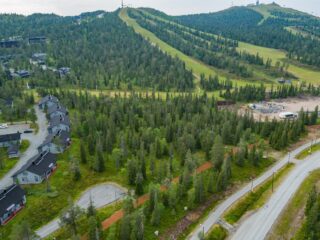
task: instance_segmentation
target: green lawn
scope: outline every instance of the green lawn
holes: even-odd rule
[[[2,155],[5,156],[3,162],[4,160],[4,164],[3,168],[0,168],[0,178],[2,178],[8,171],[14,167],[17,162],[18,162],[19,158],[13,158],[9,159],[7,156],[7,154],[6,150],[2,149],[3,151]],[[30,144],[31,143],[27,140],[22,140],[20,147],[20,152],[21,154],[26,151]]]
[[[269,240],[278,239],[291,239],[295,236],[298,231],[298,227],[302,226],[303,219],[300,218],[299,212],[304,210],[303,209],[308,199],[308,195],[315,184],[319,183],[320,175],[320,170],[316,170],[310,174],[310,175],[302,184],[280,216],[270,235]],[[291,223],[295,222],[295,224]]]
[[[247,43],[241,42],[239,42],[239,45],[238,50],[241,51],[245,51],[249,53],[254,54],[259,53],[259,55],[265,59],[265,60],[269,58],[272,59],[272,64],[274,65],[277,61],[284,62],[288,61],[287,57],[285,52],[280,50],[270,48],[262,47]],[[320,74],[320,70],[314,70],[310,68],[306,67],[300,66],[290,63],[288,71],[293,74],[297,77],[302,81],[303,81],[317,85],[319,85]]]
[[[223,240],[227,238],[228,237],[228,233],[224,228],[219,225],[215,225],[208,235],[205,239],[208,240]]]
[[[272,182],[273,177],[272,177],[251,192],[246,195],[241,199],[232,207],[228,210],[224,217],[226,221],[227,221],[231,224],[238,222],[241,218],[243,216],[248,212],[259,208],[264,205],[264,204],[271,195],[272,193]],[[291,165],[287,165],[276,174],[274,178],[274,189],[280,184],[283,179],[292,168],[294,164],[289,164]]]
[[[79,93],[82,91],[82,92],[86,91],[91,94],[98,97],[101,94],[106,95],[112,97],[118,96],[123,97],[127,97],[131,96],[131,92],[127,91],[115,90],[105,90],[107,89],[101,90],[94,90],[74,89],[68,89],[71,91],[75,91]],[[152,94],[152,90],[149,91],[145,90],[138,90],[134,92],[136,93],[134,94],[140,95],[145,98],[148,93],[149,98]],[[207,96],[210,97],[215,97],[215,99],[221,99],[220,95],[220,91],[215,91],[213,92],[206,92]],[[167,92],[155,91],[155,95],[158,99],[158,97],[163,100],[166,100],[167,94]],[[170,95],[175,97],[182,96],[190,93],[188,92],[169,92],[169,96]],[[204,92],[200,91],[202,92],[192,92],[191,94],[194,96],[201,96]]]
[[[297,155],[296,156],[295,158],[299,160],[303,160],[304,159],[310,155],[311,155],[315,152],[319,151],[320,149],[320,144],[315,144],[317,145],[314,145],[310,148],[308,148],[304,150]]]

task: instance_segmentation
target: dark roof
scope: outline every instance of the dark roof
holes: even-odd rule
[[[8,154],[14,154],[19,152],[19,146],[15,144],[11,145],[10,145],[8,149]]]
[[[21,78],[25,78],[30,76],[30,72],[26,70],[18,70],[20,71],[16,71],[16,75],[17,73]]]
[[[59,102],[58,98],[55,98],[57,97],[50,95],[48,95],[44,97],[40,100],[39,104],[44,104],[48,102],[49,101],[51,101],[57,103]]]
[[[21,139],[21,133],[19,132],[11,134],[0,135],[0,142],[4,142],[17,141]]]
[[[57,137],[59,137],[61,141],[61,143],[65,145],[66,146],[70,140],[70,133],[66,131],[60,130],[56,133],[54,134],[49,134],[45,140],[39,147],[40,149],[41,147],[53,142],[53,140]]]
[[[59,104],[55,104],[50,107],[48,109],[47,113],[50,114],[55,113],[53,112],[59,111],[65,114],[67,113],[67,112],[66,108]]]
[[[59,126],[57,125],[62,124],[69,126],[70,126],[70,120],[68,116],[63,116],[59,115],[61,116],[56,116],[50,119],[49,126],[49,128],[51,128],[55,126]]]
[[[36,174],[40,176],[44,175],[51,167],[51,165],[56,163],[56,155],[47,151],[39,154],[29,160],[28,161],[22,168],[13,175],[13,177],[25,171],[28,171],[32,173]]]
[[[40,41],[45,41],[47,38],[44,36],[37,36],[33,37],[29,37],[29,42],[33,41],[37,41],[35,42]]]
[[[2,216],[6,213],[8,208],[14,204],[19,204],[22,200],[25,195],[25,191],[19,186],[15,184],[5,189],[0,191],[0,216]]]

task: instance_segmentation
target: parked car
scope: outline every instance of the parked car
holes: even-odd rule
[[[27,130],[25,130],[24,133],[33,133],[33,130],[29,129]]]
[[[6,124],[0,124],[0,129],[4,129],[8,128],[8,125]]]

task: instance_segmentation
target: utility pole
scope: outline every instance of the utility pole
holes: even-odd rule
[[[272,192],[274,192],[274,179],[275,173],[273,171],[272,184]]]
[[[253,192],[253,186],[254,178],[252,176],[251,188],[251,192]]]

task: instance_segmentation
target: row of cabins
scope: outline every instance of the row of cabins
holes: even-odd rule
[[[5,39],[1,40],[0,43],[0,47],[3,48],[9,48],[20,47],[21,44],[23,39],[20,37],[11,37],[13,38]],[[36,36],[34,37],[29,37],[27,40],[29,44],[40,44],[45,43],[47,42],[47,38],[44,36]]]
[[[48,179],[57,168],[57,154],[63,152],[70,144],[70,123],[67,110],[61,105],[56,97],[49,95],[39,101],[39,107],[43,110],[47,110],[47,114],[49,121],[48,131],[49,135],[38,149],[38,154],[32,158],[15,173],[12,177],[15,183],[16,183],[0,192],[0,224],[4,225],[18,213],[26,204],[26,196],[25,192],[20,185],[39,184]],[[3,142],[2,145],[7,145],[7,142]]]

